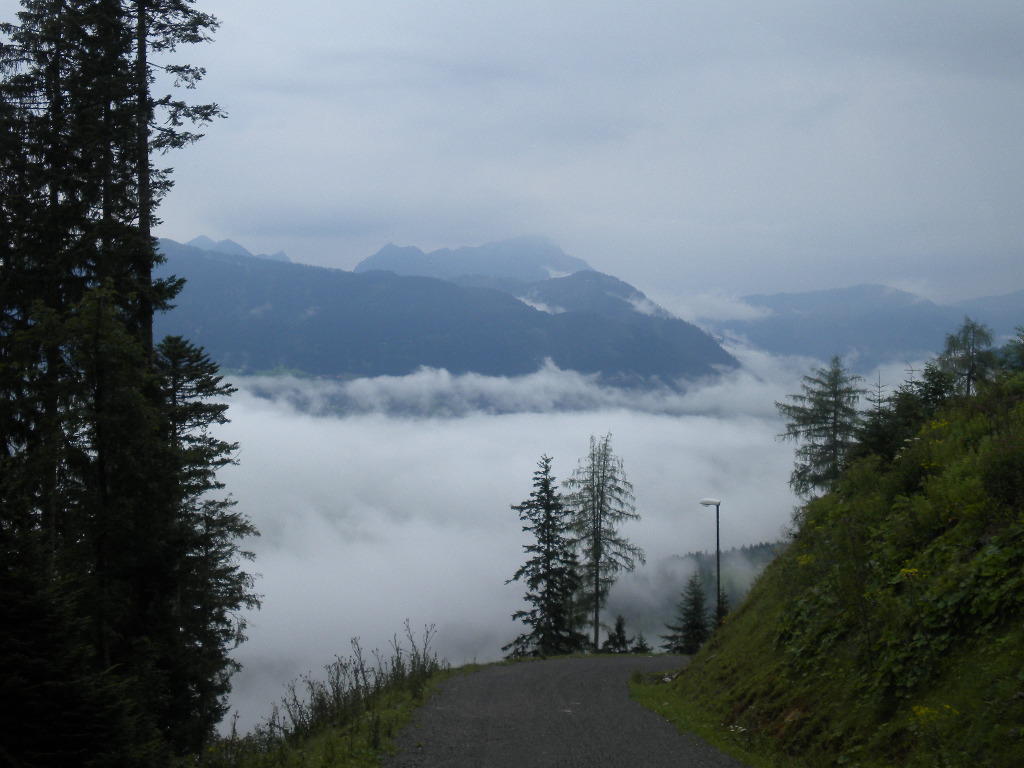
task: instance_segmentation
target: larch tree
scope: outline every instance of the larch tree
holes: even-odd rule
[[[645,562],[645,552],[618,533],[622,523],[641,519],[635,509],[632,485],[626,477],[622,460],[612,452],[611,435],[607,434],[599,439],[591,435],[588,455],[582,459],[572,476],[565,484],[567,489],[566,502],[572,513],[572,525],[580,561],[581,584],[578,602],[580,609],[588,614],[593,634],[592,649],[599,650],[600,614],[610,589],[620,572],[629,572]]]
[[[816,369],[813,373],[804,376],[801,385],[802,393],[788,396],[792,403],[774,403],[781,415],[787,419],[786,432],[780,435],[780,439],[798,442],[795,466],[790,479],[790,484],[796,494],[806,498],[816,490],[827,491],[839,477],[849,450],[855,441],[862,420],[856,406],[865,390],[858,385],[862,378],[843,368],[841,357],[832,358],[829,366]]]
[[[524,581],[527,589],[524,599],[532,607],[517,612],[512,616],[529,627],[529,631],[519,636],[502,650],[511,656],[542,656],[572,653],[583,649],[587,638],[575,630],[573,621],[574,601],[579,584],[576,558],[569,528],[569,518],[551,471],[552,458],[543,455],[533,477],[533,489],[528,499],[513,507],[524,524],[522,530],[533,536],[533,541],[524,545],[524,550],[530,556],[509,581]]]
[[[937,358],[940,368],[955,379],[957,393],[964,396],[969,396],[976,393],[978,384],[988,380],[996,368],[997,360],[995,352],[992,348],[993,340],[991,330],[985,325],[965,317],[959,329],[954,334],[947,334],[943,353]]]

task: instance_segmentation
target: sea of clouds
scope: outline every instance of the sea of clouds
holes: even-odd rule
[[[528,497],[537,463],[543,453],[552,457],[555,477],[567,479],[588,450],[590,436],[611,433],[613,450],[622,459],[642,520],[625,525],[621,532],[646,551],[648,565],[622,577],[611,594],[605,616],[624,615],[630,634],[640,631],[655,646],[693,564],[677,555],[715,549],[714,510],[698,504],[706,496],[720,497],[722,549],[784,539],[796,501],[788,486],[794,447],[776,438],[784,428],[773,403],[798,390],[801,376],[818,363],[804,359],[780,359],[736,349],[743,368],[684,390],[634,391],[602,387],[595,379],[547,367],[525,378],[500,379],[425,370],[409,376],[339,382],[286,377],[238,379],[223,437],[240,444],[236,463],[221,472],[228,491],[263,534],[246,545],[254,551],[262,609],[248,614],[248,639],[233,655],[244,667],[235,677],[230,704],[244,730],[265,718],[291,681],[349,653],[351,638],[359,637],[363,648],[387,650],[407,619],[417,635],[429,624],[437,627],[433,648],[453,665],[496,660],[522,627],[509,617],[523,605],[521,583],[505,584],[524,560],[521,524],[511,507]]]

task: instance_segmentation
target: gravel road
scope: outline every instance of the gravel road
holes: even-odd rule
[[[673,725],[630,699],[628,682],[635,669],[648,673],[677,669],[685,663],[685,657],[656,657],[605,656],[592,658],[567,658],[489,667],[447,680],[418,711],[412,724],[398,735],[398,753],[383,760],[391,768],[741,768],[742,764],[720,753],[695,736],[680,734]]]

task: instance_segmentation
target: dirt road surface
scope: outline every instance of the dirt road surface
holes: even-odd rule
[[[680,669],[686,657],[600,656],[592,658],[565,658],[490,667],[446,681],[417,712],[414,722],[398,736],[398,754],[384,759],[384,766],[399,768],[744,768],[734,759],[719,752],[695,736],[680,734],[674,726],[629,698],[628,680],[637,669],[645,674]]]

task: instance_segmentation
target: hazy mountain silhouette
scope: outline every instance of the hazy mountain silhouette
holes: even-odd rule
[[[941,305],[907,292],[880,285],[861,285],[852,287],[808,292],[745,296],[742,300],[750,306],[765,310],[764,316],[756,319],[720,321],[706,321],[716,334],[745,340],[757,347],[776,354],[808,355],[825,361],[836,354],[844,356],[844,363],[855,370],[866,371],[881,363],[931,358],[943,350],[947,334],[955,332],[966,315],[991,327],[999,345],[1013,333],[1015,325],[1024,325],[1024,292],[978,299],[953,305]]]
[[[201,235],[187,242],[186,244],[204,251],[233,255],[248,256],[277,261],[291,262],[289,258],[283,251],[272,254],[253,254],[235,241],[227,239],[216,242],[207,236]]]
[[[558,314],[541,311],[509,294],[492,288],[460,285],[432,277],[406,276],[378,270],[359,273],[208,251],[163,239],[159,244],[168,261],[159,271],[188,279],[174,310],[157,318],[158,334],[179,333],[201,345],[224,367],[244,371],[296,370],[315,375],[347,377],[408,374],[424,366],[462,373],[510,376],[535,372],[549,360],[561,369],[598,374],[608,383],[635,385],[708,376],[737,364],[707,332],[668,314],[647,313],[628,308],[629,300],[611,297],[602,309],[595,295]],[[595,280],[629,297],[643,295],[616,279],[603,275]],[[581,279],[575,276],[550,282],[570,288]],[[553,295],[571,294],[575,291],[553,288]]]
[[[592,268],[584,260],[568,255],[547,239],[538,237],[525,237],[490,243],[480,246],[468,246],[455,249],[442,249],[426,253],[417,247],[388,244],[376,253],[357,264],[354,271],[365,272],[380,269],[401,275],[434,277],[448,280],[470,276],[482,276],[487,278],[531,283]]]

